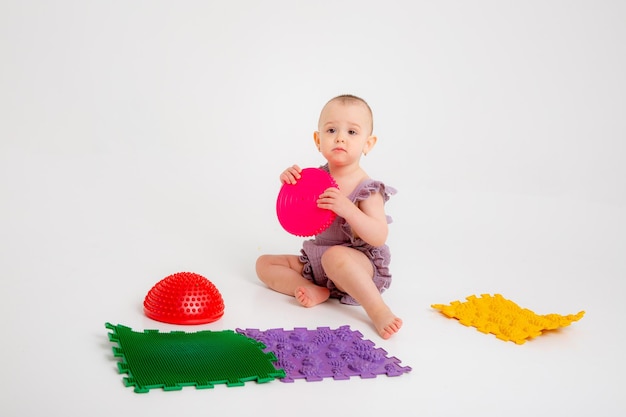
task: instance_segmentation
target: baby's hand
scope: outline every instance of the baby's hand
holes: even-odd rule
[[[280,178],[281,183],[286,184],[286,183],[291,184],[296,184],[297,180],[301,178],[301,174],[299,173],[303,170],[297,165],[293,165],[281,173]]]
[[[331,210],[337,215],[345,218],[348,213],[356,207],[353,202],[341,193],[339,189],[335,187],[332,187],[325,190],[319,197],[317,201],[317,205],[319,208]]]

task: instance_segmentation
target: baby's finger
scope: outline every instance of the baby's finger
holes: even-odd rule
[[[280,179],[281,183],[286,184],[294,184],[296,181],[292,174],[288,172],[283,172],[282,174],[281,172]]]
[[[300,175],[301,170],[296,166],[289,168],[288,171],[291,175],[292,177],[296,179],[300,179],[301,177],[301,173]]]
[[[283,183],[295,184],[301,177],[300,173],[295,169],[292,167],[290,167],[281,174],[280,178]]]
[[[296,165],[293,166],[287,169],[288,174],[290,179],[290,184],[295,184],[301,177],[301,173],[300,175],[301,169]]]

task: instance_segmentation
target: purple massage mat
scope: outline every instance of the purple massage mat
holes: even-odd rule
[[[400,360],[394,357],[389,357],[386,351],[376,347],[372,341],[365,340],[360,332],[351,330],[347,325],[334,330],[327,327],[319,327],[313,330],[309,330],[305,328],[296,328],[292,330],[272,329],[261,331],[257,329],[236,329],[237,332],[263,343],[266,347],[264,351],[273,353],[278,358],[274,365],[279,369],[283,369],[286,376],[280,380],[284,382],[292,382],[297,379],[304,379],[308,381],[317,381],[331,377],[337,380],[348,379],[353,376],[359,376],[363,378],[374,378],[379,375],[398,376],[411,371],[411,367],[399,365]]]

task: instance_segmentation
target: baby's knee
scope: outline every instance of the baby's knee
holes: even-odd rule
[[[332,246],[325,251],[322,255],[321,259],[322,265],[325,268],[332,266],[336,266],[346,262],[348,257],[346,252],[346,248],[342,246]]]
[[[262,255],[257,258],[255,266],[256,271],[258,276],[262,279],[263,272],[270,264],[271,255]]]

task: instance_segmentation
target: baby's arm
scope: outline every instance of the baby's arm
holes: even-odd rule
[[[378,192],[372,194],[366,199],[358,203],[357,209],[351,218],[345,218],[352,229],[354,234],[358,236],[366,242],[373,246],[380,246],[386,243],[388,232],[388,228],[387,217],[384,210],[384,202],[382,194]]]
[[[284,183],[294,184],[301,178],[301,174],[299,173],[303,170],[299,166],[294,164],[294,165],[288,168],[280,174],[280,179],[281,183],[286,184]]]
[[[332,210],[339,216],[343,217],[351,227],[354,234],[358,236],[372,246],[381,246],[387,241],[388,229],[387,218],[384,209],[384,203],[383,196],[379,192],[373,193],[366,199],[361,201],[356,205],[346,197],[342,195],[337,188],[329,188],[322,194],[318,200],[318,207]]]

